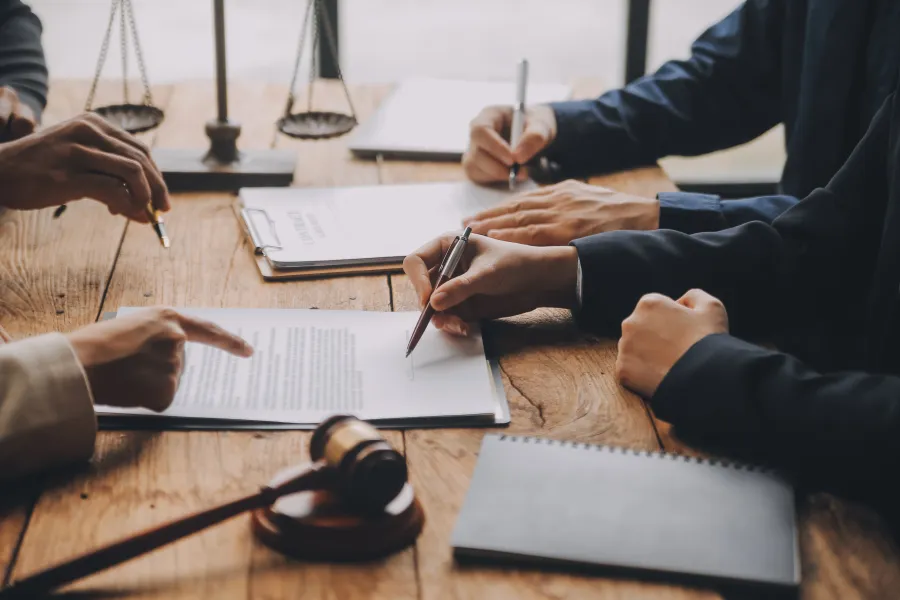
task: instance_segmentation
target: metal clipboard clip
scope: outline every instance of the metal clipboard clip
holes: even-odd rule
[[[275,224],[268,216],[265,210],[256,208],[242,208],[241,214],[251,241],[254,247],[254,253],[257,255],[266,256],[266,252],[272,250],[283,250],[275,228]],[[261,230],[266,230],[268,238],[263,236]]]

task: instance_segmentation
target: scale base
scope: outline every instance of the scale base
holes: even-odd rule
[[[152,151],[152,156],[162,173],[170,192],[191,191],[224,191],[235,192],[243,187],[282,187],[292,184],[296,160],[296,156],[293,152],[281,150],[257,150],[239,151],[237,160],[229,163],[224,163],[208,158],[205,151],[189,149],[158,149]]]

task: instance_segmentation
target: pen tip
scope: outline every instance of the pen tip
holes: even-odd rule
[[[405,358],[408,358],[411,353],[411,350],[407,350],[405,354]]]
[[[162,246],[166,249],[170,249],[170,241],[168,237],[164,235],[161,239]]]

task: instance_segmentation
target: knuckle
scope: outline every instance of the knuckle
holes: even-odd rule
[[[130,176],[134,177],[138,177],[143,174],[144,169],[140,162],[132,158],[126,158],[125,168]]]
[[[651,293],[643,295],[638,303],[638,307],[647,308],[656,308],[662,305],[663,297],[659,294],[655,293]]]
[[[155,318],[162,321],[173,321],[178,319],[179,315],[177,311],[174,308],[166,306],[161,306],[154,309],[155,314]]]

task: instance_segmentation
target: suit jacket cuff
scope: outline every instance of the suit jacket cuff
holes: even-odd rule
[[[734,370],[744,368],[748,357],[757,357],[761,351],[759,347],[727,334],[711,334],[695,343],[672,367],[658,387],[650,402],[656,416],[676,426],[694,434],[705,435],[743,430],[756,421],[755,415],[746,414],[747,407],[734,400],[728,388],[742,380]]]
[[[36,121],[39,125],[42,119],[42,113],[46,103],[45,99],[27,89],[19,88],[17,91],[19,101],[27,105],[32,111]]]
[[[665,192],[657,195],[660,205],[660,229],[669,229],[691,234],[706,231],[716,231],[728,227],[724,216],[720,197],[715,195],[679,192]]]
[[[67,339],[58,332],[0,346],[0,373],[4,374],[0,386],[0,479],[23,475],[59,465],[89,459],[93,454],[97,428],[92,396],[85,372]]]

